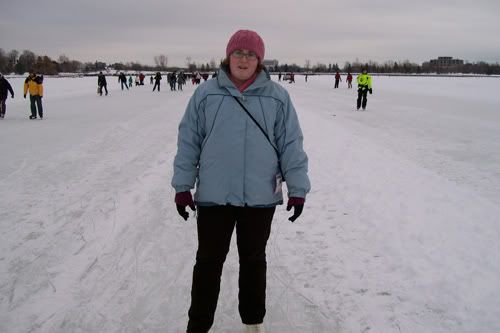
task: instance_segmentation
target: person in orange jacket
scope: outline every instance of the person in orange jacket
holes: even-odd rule
[[[24,99],[29,91],[30,97],[30,102],[31,112],[30,119],[37,119],[37,107],[38,109],[38,114],[41,120],[43,117],[43,108],[42,104],[43,90],[43,76],[37,76],[35,70],[30,70],[29,76],[26,79],[24,85]]]

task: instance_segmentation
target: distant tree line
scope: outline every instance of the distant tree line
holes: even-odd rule
[[[420,65],[407,60],[398,62],[396,61],[387,61],[382,64],[372,61],[365,63],[357,61],[353,62],[345,62],[342,67],[337,64],[328,64],[318,63],[311,67],[310,61],[306,59],[304,67],[294,64],[283,64],[269,68],[273,72],[296,72],[300,73],[304,72],[315,73],[333,73],[337,71],[359,73],[362,68],[366,68],[371,73],[404,74],[429,74],[433,73],[442,74],[451,74],[455,73],[472,74],[478,74],[489,75],[500,74],[500,64],[496,63],[492,64],[484,62],[470,63],[464,63],[463,65],[447,66],[436,66],[426,63]]]
[[[21,52],[14,50],[7,52],[0,48],[0,72],[7,73],[23,74],[32,69],[42,74],[53,75],[66,72],[71,73],[83,73],[103,71],[109,68],[119,71],[129,70],[138,71],[170,71],[182,69],[178,67],[168,67],[168,56],[160,55],[154,57],[155,66],[145,65],[138,62],[117,63],[109,64],[100,61],[90,62],[82,62],[70,59],[64,55],[60,55],[57,61],[45,55],[41,56],[27,49]],[[293,64],[283,64],[269,68],[273,72],[320,73],[332,73],[337,71],[359,73],[364,66],[372,73],[384,73],[423,74],[432,73],[445,74],[449,73],[482,74],[487,75],[500,74],[500,63],[493,64],[484,62],[468,63],[461,65],[443,67],[435,66],[425,63],[420,65],[409,61],[387,61],[381,64],[373,61],[364,63],[357,60],[353,62],[345,62],[341,67],[336,63],[325,64],[318,63],[312,66],[310,60],[306,60],[304,66]],[[186,70],[191,71],[212,71],[218,68],[216,61],[212,59],[208,64],[198,64],[192,61],[191,57],[186,57]]]
[[[14,50],[7,52],[0,48],[0,72],[5,73],[9,73],[23,74],[32,69],[39,73],[47,75],[55,75],[61,73],[86,73],[100,71],[104,71],[109,68],[119,71],[124,71],[128,70],[137,71],[168,71],[179,70],[179,67],[168,67],[168,57],[165,55],[159,55],[154,57],[155,66],[145,65],[138,62],[116,63],[109,64],[100,61],[90,62],[82,62],[70,59],[65,55],[60,55],[58,59],[54,60],[47,56],[40,56],[29,50],[25,50],[21,52]],[[214,59],[210,63],[202,64],[194,63],[189,56],[189,60],[186,65],[190,71],[211,71],[218,68]]]

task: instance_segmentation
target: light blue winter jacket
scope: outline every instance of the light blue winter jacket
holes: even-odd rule
[[[270,80],[269,75],[264,70],[259,74],[254,82],[242,93],[235,87],[224,70],[219,70],[217,78],[209,80],[198,87],[192,96],[179,126],[177,154],[174,161],[174,171],[172,185],[177,192],[190,191],[197,183],[194,199],[196,204],[202,206],[229,204],[235,206],[268,207],[284,203],[281,191],[276,192],[276,176],[279,172],[277,153],[261,131],[232,96],[236,96],[265,130],[279,153],[280,162],[290,197],[299,197],[304,198],[311,188],[308,176],[308,158],[303,149],[303,137],[296,113],[287,91],[280,85]]]

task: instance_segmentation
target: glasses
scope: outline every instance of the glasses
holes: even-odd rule
[[[245,57],[249,60],[256,60],[257,58],[257,57],[256,53],[252,52],[250,52],[246,53],[240,50],[237,50],[232,53],[232,55],[236,58],[240,59],[244,57]]]

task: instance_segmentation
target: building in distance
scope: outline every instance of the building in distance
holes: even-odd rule
[[[268,70],[273,71],[277,68],[279,64],[278,60],[274,59],[270,60],[271,59],[264,59],[262,63]]]
[[[448,56],[444,57],[438,57],[437,59],[433,59],[429,61],[430,66],[441,67],[443,67],[460,66],[464,64],[464,61],[460,59],[453,59],[453,57],[449,57]]]

